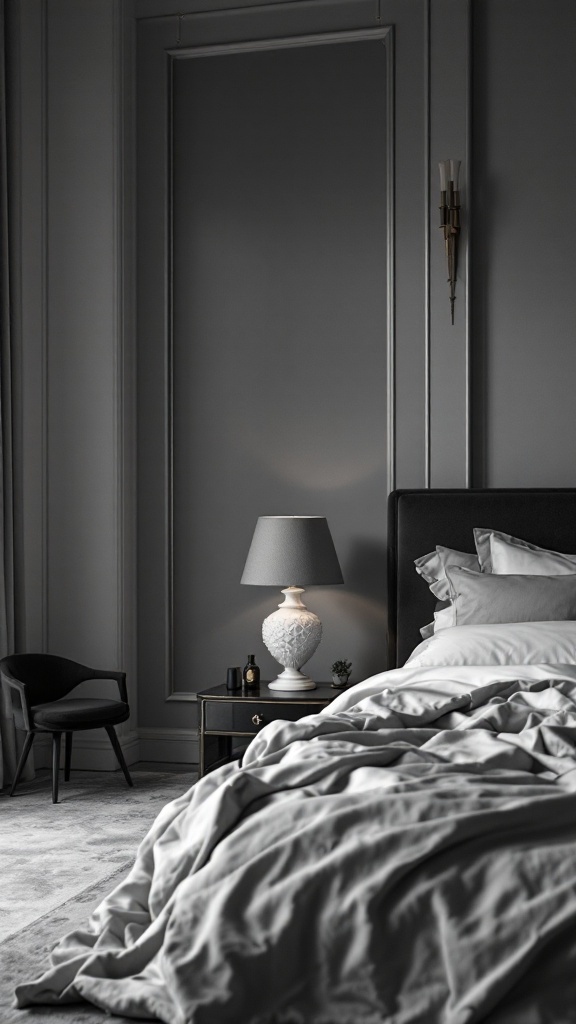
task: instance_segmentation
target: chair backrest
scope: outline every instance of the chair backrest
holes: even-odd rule
[[[14,678],[26,684],[28,702],[30,706],[59,699],[65,696],[81,682],[94,677],[93,670],[84,665],[59,656],[44,654],[13,654],[0,660],[0,672],[5,670]]]

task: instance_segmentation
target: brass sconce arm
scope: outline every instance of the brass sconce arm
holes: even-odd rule
[[[460,199],[459,186],[460,160],[444,160],[439,163],[440,179],[440,227],[443,231],[448,273],[448,282],[450,291],[451,323],[454,324],[454,305],[456,297],[456,288],[458,253],[458,240],[460,232]]]

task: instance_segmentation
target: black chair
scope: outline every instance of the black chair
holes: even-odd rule
[[[130,713],[127,699],[126,676],[124,672],[97,670],[58,656],[43,654],[15,654],[0,659],[0,680],[20,695],[20,708],[14,707],[15,725],[26,730],[26,737],[10,792],[12,797],[37,732],[51,732],[53,737],[52,752],[52,801],[58,803],[58,781],[61,735],[65,733],[65,780],[69,780],[73,731],[105,727],[118,761],[129,787],[133,785],[114,727],[128,718]],[[121,700],[71,697],[67,696],[80,682],[94,679],[111,679],[117,681]]]

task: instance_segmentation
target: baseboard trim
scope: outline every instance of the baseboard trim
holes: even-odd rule
[[[150,761],[175,762],[197,765],[198,761],[198,739],[196,730],[180,728],[139,728],[141,761]]]
[[[129,765],[140,761],[173,763],[197,765],[199,757],[197,733],[195,729],[173,728],[141,728],[118,736],[126,760]],[[113,771],[118,769],[118,764],[108,738],[104,732],[95,731],[74,733],[72,756],[72,767],[80,770]],[[51,736],[47,734],[39,734],[33,743],[34,763],[36,768],[50,768],[52,755]],[[64,753],[62,748],[61,757],[61,767],[64,763]]]
[[[93,732],[76,732],[73,737],[72,758],[72,769],[99,771],[114,771],[120,769],[108,737],[103,731]],[[52,747],[51,734],[36,736],[33,747],[35,768],[51,768],[52,759]],[[126,762],[130,765],[141,760],[139,736],[137,731],[133,730],[126,734],[118,736]],[[64,749],[61,753],[61,768],[64,763]]]

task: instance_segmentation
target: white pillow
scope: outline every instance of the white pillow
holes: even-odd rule
[[[497,665],[554,663],[576,664],[576,621],[548,621],[542,622],[510,623],[455,626],[443,629],[418,645],[407,660],[406,665],[413,667],[429,667],[459,665]]]
[[[576,573],[576,554],[567,554],[546,549],[499,531],[475,528],[473,532],[481,571],[501,575],[507,574],[528,575],[560,575]]]
[[[451,601],[448,601],[445,607],[443,607],[435,611],[434,616],[434,633],[442,629],[453,626],[455,623],[455,614],[453,605]]]

